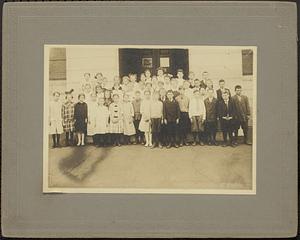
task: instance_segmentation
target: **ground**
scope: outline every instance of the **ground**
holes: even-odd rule
[[[176,149],[152,149],[139,145],[133,145],[117,147],[98,148],[92,145],[78,147],[66,147],[51,149],[49,151],[49,187],[66,187],[71,188],[75,187],[90,188],[164,188],[205,189],[239,189],[248,190],[252,188],[252,146],[246,145],[239,145],[237,148],[216,146],[189,146]]]

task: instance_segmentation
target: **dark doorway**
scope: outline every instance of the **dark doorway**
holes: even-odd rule
[[[160,67],[164,68],[165,72],[176,76],[177,69],[183,69],[184,77],[187,78],[189,69],[188,54],[188,49],[143,49],[125,48],[123,49],[119,49],[119,72],[121,77],[130,73],[137,73],[139,76],[145,69],[149,69],[151,71],[152,75],[156,75],[156,70]]]

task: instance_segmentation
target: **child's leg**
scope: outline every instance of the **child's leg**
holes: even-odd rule
[[[70,133],[68,131],[64,134],[66,134],[66,146],[69,146],[69,141],[70,135],[69,137]]]
[[[85,134],[83,132],[81,135],[81,145],[85,145]]]
[[[77,133],[77,137],[78,141],[77,146],[81,145],[81,133]]]
[[[123,134],[119,133],[117,135],[117,145],[120,146],[121,146],[121,139],[122,135]]]
[[[73,131],[70,131],[69,138],[69,142],[72,146],[73,144],[74,139],[74,135]]]
[[[149,139],[149,146],[151,147],[153,143],[152,142],[152,133],[151,132],[147,133],[150,135],[148,135]]]
[[[52,134],[53,146],[54,149],[56,146],[56,134]]]
[[[57,143],[56,141],[57,145],[56,143],[57,147],[60,147],[60,134],[56,134]]]

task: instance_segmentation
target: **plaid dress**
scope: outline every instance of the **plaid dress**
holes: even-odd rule
[[[63,128],[65,132],[74,131],[74,108],[75,104],[72,102],[65,102],[62,106],[62,112],[63,124]]]

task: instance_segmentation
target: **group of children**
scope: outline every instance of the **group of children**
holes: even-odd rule
[[[150,70],[146,70],[137,81],[137,75],[132,73],[122,78],[115,77],[112,85],[99,73],[95,75],[95,80],[91,79],[90,73],[85,73],[81,91],[75,104],[73,97],[73,89],[65,93],[65,103],[60,103],[60,93],[56,91],[53,95],[53,99],[50,103],[49,120],[49,127],[53,142],[53,147],[60,147],[60,134],[65,133],[67,146],[77,144],[77,146],[84,145],[86,136],[92,136],[94,144],[98,146],[121,146],[121,144],[142,144],[148,147],[166,148],[200,144],[217,145],[216,136],[219,121],[223,136],[223,146],[237,146],[238,129],[243,128],[244,138],[244,143],[248,145],[248,120],[250,116],[250,108],[247,96],[241,94],[243,88],[239,85],[235,86],[235,95],[231,96],[229,88],[225,88],[225,83],[223,79],[219,80],[219,89],[215,92],[212,80],[208,78],[208,72],[203,72],[201,80],[195,78],[194,74],[190,71],[188,80],[183,79],[183,70],[179,68],[175,77],[165,74],[163,69],[159,68],[156,76],[151,76]],[[188,141],[188,136],[191,132],[193,141]],[[74,132],[77,136],[76,144],[74,140]]]

